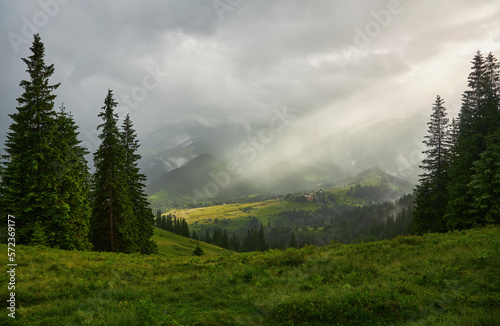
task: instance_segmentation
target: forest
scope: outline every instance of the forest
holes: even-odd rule
[[[434,103],[430,120],[428,124],[429,128],[424,143],[427,147],[422,165],[424,172],[416,189],[416,207],[411,228],[412,233],[438,232],[482,226],[500,223],[500,64],[491,52],[485,58],[479,50],[472,60],[472,67],[467,82],[467,89],[462,95],[462,106],[458,116],[450,120],[447,115],[444,99],[438,94]]]

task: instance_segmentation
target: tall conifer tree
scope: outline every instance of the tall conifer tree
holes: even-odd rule
[[[147,201],[147,197],[143,189],[145,186],[146,176],[140,173],[138,165],[141,155],[137,153],[139,147],[139,143],[129,115],[127,114],[122,125],[121,142],[125,152],[124,170],[127,182],[127,186],[132,206],[133,215],[132,244],[134,251],[145,253],[154,253],[156,250],[156,244],[151,239],[154,233],[154,216]]]
[[[103,123],[96,128],[103,130],[99,137],[102,141],[94,156],[95,173],[93,180],[93,201],[91,227],[91,239],[95,250],[101,251],[124,252],[135,252],[133,242],[135,240],[133,228],[133,211],[127,184],[126,167],[126,154],[121,142],[121,137],[117,124],[118,116],[113,112],[118,103],[113,99],[112,91],[108,90],[101,113],[97,116],[102,117]]]
[[[53,164],[57,164],[58,176],[59,183],[61,184],[61,196],[66,197],[65,201],[69,208],[69,212],[70,220],[66,221],[63,225],[56,224],[51,227],[55,230],[64,230],[64,233],[59,236],[60,247],[66,249],[90,249],[91,245],[89,239],[89,223],[91,211],[89,199],[90,181],[90,175],[85,155],[88,154],[87,150],[79,144],[82,142],[77,138],[78,134],[77,127],[71,114],[65,111],[65,107],[62,106],[57,116],[58,132],[58,140],[55,145],[61,154],[60,159]]]
[[[453,149],[453,162],[450,170],[451,178],[448,186],[450,198],[445,220],[449,229],[461,229],[484,224],[484,219],[473,206],[474,200],[468,186],[473,181],[474,169],[474,162],[480,160],[482,154],[487,148],[487,137],[500,129],[499,84],[499,67],[492,53],[485,59],[479,50],[472,61],[472,70],[468,78],[468,89],[463,93],[461,110],[459,115],[458,134],[457,141]]]
[[[450,160],[451,146],[451,140],[446,109],[444,106],[444,100],[438,95],[434,103],[428,130],[429,134],[425,137],[424,144],[429,148],[422,153],[427,155],[421,167],[426,172],[420,176],[420,183],[417,187],[416,192],[416,208],[414,214],[414,219],[412,225],[412,231],[416,233],[433,232],[441,232],[445,231],[444,218],[448,196],[447,186],[449,181],[448,173]]]
[[[70,121],[57,115],[54,109],[55,94],[53,94],[60,84],[49,85],[49,79],[54,72],[54,65],[46,65],[44,60],[45,48],[40,36],[36,33],[31,49],[32,55],[24,59],[30,79],[21,81],[20,86],[25,90],[18,100],[19,105],[16,113],[10,115],[13,121],[5,143],[7,154],[3,156],[2,194],[1,203],[5,214],[15,215],[18,243],[29,245],[36,230],[37,239],[43,238],[46,245],[68,249],[87,249],[88,245],[84,228],[72,233],[70,230],[77,229],[72,213],[81,209],[76,201],[69,200],[73,188],[69,187],[68,170],[75,171],[75,167],[66,152],[63,144],[74,145],[76,140],[76,133],[61,135],[61,129],[75,127],[66,124]],[[83,223],[88,216],[81,214],[76,224]],[[79,180],[73,180],[76,187]],[[78,192],[75,196],[81,196]]]
[[[55,113],[53,109],[55,97],[53,91],[58,88],[60,84],[50,85],[48,81],[54,71],[54,65],[46,65],[44,61],[45,49],[39,35],[35,35],[31,49],[32,55],[22,60],[26,63],[30,79],[21,81],[20,86],[25,90],[18,100],[19,105],[16,113],[8,115],[14,120],[9,129],[6,142],[5,169],[3,177],[3,183],[4,193],[2,205],[7,213],[16,216],[18,243],[29,244],[36,223],[40,222],[44,228],[46,219],[47,220],[56,214],[57,218],[65,213],[56,192],[54,180],[55,174],[51,164],[55,155],[53,147],[56,133]]]

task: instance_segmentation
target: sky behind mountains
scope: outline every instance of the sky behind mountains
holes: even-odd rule
[[[278,112],[290,112],[294,124],[301,126],[317,139],[327,137],[334,130],[339,131],[395,116],[400,117],[416,114],[428,117],[436,95],[443,96],[451,116],[459,112],[461,94],[465,89],[471,60],[477,49],[500,57],[500,2],[493,0],[407,0],[361,1],[319,0],[235,0],[97,1],[42,0],[36,1],[0,1],[0,138],[2,142],[11,122],[7,115],[15,111],[16,99],[22,92],[18,82],[28,78],[21,58],[29,56],[33,33],[39,32],[46,47],[46,63],[56,65],[52,83],[60,83],[56,107],[63,103],[73,114],[85,145],[93,152],[96,147],[96,127],[100,122],[97,116],[108,88],[113,89],[121,116],[129,112],[141,139],[158,129],[181,124],[194,124],[213,127],[235,124],[249,129],[255,124],[270,124]]]

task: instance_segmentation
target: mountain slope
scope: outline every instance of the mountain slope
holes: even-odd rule
[[[227,169],[228,164],[216,156],[208,154],[201,154],[183,166],[167,173],[149,186],[151,192],[150,200],[154,208],[178,207],[188,203],[194,203],[212,201],[231,201],[243,196],[258,194],[273,195],[327,189],[360,185],[366,187],[376,187],[376,197],[366,199],[377,202],[390,200],[394,200],[413,191],[413,185],[402,179],[387,173],[378,168],[372,168],[360,173],[354,177],[339,182],[342,171],[334,165],[325,165],[321,168],[308,166],[291,162],[275,162],[269,161],[254,167],[253,171],[242,176]]]
[[[319,189],[324,185],[333,183],[341,178],[343,171],[332,164],[328,165],[324,164],[317,166],[311,166],[294,162],[278,161],[266,161],[255,167],[251,177],[253,181],[259,188],[261,193],[276,194],[284,194],[302,191],[309,191]]]
[[[344,182],[349,185],[353,185],[357,184],[366,185],[383,184],[387,184],[390,188],[398,191],[402,195],[414,192],[413,191],[414,185],[407,181],[399,177],[390,174],[384,171],[377,167],[373,167],[362,172]]]
[[[150,185],[151,200],[167,200],[171,205],[180,204],[184,202],[202,201],[217,200],[252,194],[256,192],[256,188],[251,181],[237,174],[228,172],[225,162],[210,154],[202,154],[191,160],[181,167],[170,171]]]
[[[268,143],[257,142],[259,133],[265,125],[252,125],[245,129],[242,125],[222,124],[209,127],[201,124],[178,124],[151,132],[142,142],[141,153],[144,157],[140,162],[141,169],[147,176],[149,182],[153,183],[167,172],[180,167],[189,161],[204,153],[237,161],[243,166],[247,164],[251,166],[266,164],[272,168],[279,160],[291,164],[300,164],[321,169],[332,177],[328,182],[337,181],[348,173],[352,175],[374,166],[379,166],[385,171],[416,183],[420,172],[418,166],[422,158],[423,145],[422,141],[427,129],[427,118],[419,115],[384,120],[323,134],[313,128],[305,129],[299,126],[291,125],[278,134]],[[147,194],[155,193],[148,187]]]

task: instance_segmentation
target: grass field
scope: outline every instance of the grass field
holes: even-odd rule
[[[189,209],[173,209],[165,214],[175,214],[177,218],[184,218],[189,225],[190,223],[190,229],[195,231],[199,230],[201,225],[213,224],[216,218],[220,221],[224,219],[231,220],[231,224],[225,227],[227,229],[236,229],[244,226],[247,221],[249,216],[255,217],[265,224],[269,218],[284,210],[299,209],[314,211],[320,207],[312,202],[302,203],[298,203],[291,200],[275,199],[261,202],[238,204],[229,204]]]
[[[4,308],[0,318],[0,325],[276,325],[497,325],[500,318],[500,273],[499,250],[500,226],[442,234],[430,234],[423,236],[399,237],[393,240],[352,245],[333,244],[325,247],[310,247],[258,253],[215,253],[201,257],[189,256],[150,256],[87,252],[72,252],[52,249],[16,246],[16,320],[7,317],[8,310]],[[5,304],[7,299],[8,273],[0,273],[0,280],[4,287],[1,298]],[[1,250],[7,254],[7,246],[0,245]]]
[[[195,249],[198,243],[207,256],[216,256],[226,254],[230,254],[230,252],[226,250],[216,246],[202,242],[197,241],[183,237],[179,235],[156,228],[153,238],[157,243],[159,251],[158,254],[164,256],[192,256]]]

